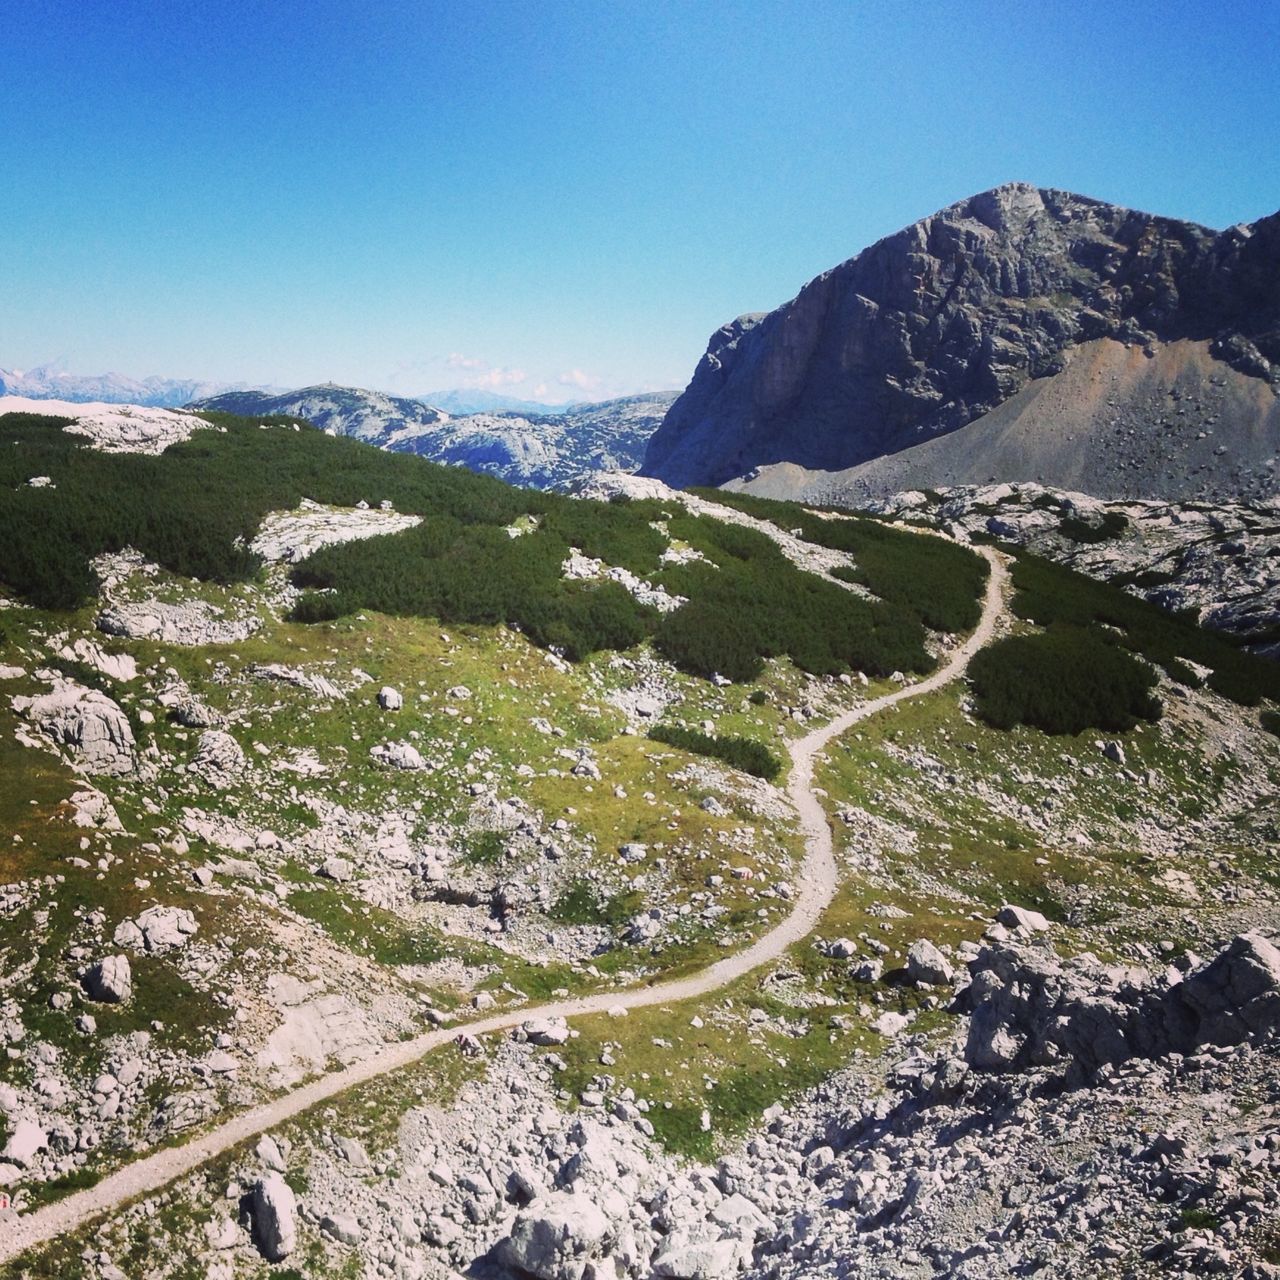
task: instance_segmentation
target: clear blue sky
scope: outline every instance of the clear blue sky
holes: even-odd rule
[[[822,3],[494,2],[143,0],[17,0],[5,6],[0,197],[0,367],[60,361],[72,371],[199,376],[288,386],[328,379],[412,394],[467,383],[553,400],[685,384],[712,330],[738,313],[775,307],[813,276],[887,233],[965,195],[1018,178],[1221,227],[1280,208],[1280,4],[1215,2]]]

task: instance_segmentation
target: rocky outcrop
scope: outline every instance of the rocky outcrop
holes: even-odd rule
[[[1063,962],[1048,948],[999,945],[984,949],[970,967],[973,978],[964,998],[971,1011],[965,1057],[970,1066],[983,1071],[1007,1071],[1038,1067],[1060,1067],[1078,1078],[1135,1057],[1152,1058],[1171,1053],[1188,1053],[1207,1045],[1233,1046],[1252,1036],[1266,1036],[1280,1031],[1280,948],[1259,932],[1237,936],[1214,960],[1183,977],[1177,971],[1158,980],[1142,968],[1103,964],[1089,954]]]
[[[421,523],[421,516],[400,514],[389,509],[389,502],[377,508],[365,506],[342,508],[323,505],[304,498],[298,508],[292,511],[270,513],[264,518],[250,548],[268,562],[297,563],[322,547],[401,532]]]
[[[103,693],[71,682],[60,682],[48,693],[32,697],[14,697],[12,706],[56,744],[67,749],[77,765],[87,773],[117,776],[132,773],[136,764],[135,738],[129,720],[119,705]]]
[[[1280,215],[1220,233],[1071,194],[1014,183],[971,197],[889,237],[807,284],[796,298],[767,316],[746,316],[716,332],[689,385],[650,441],[641,471],[677,486],[722,483],[762,465],[785,462],[832,472],[913,447],[966,426],[1010,400],[1032,381],[1059,375],[1073,349],[1100,340],[1153,354],[1165,344],[1186,340],[1205,343],[1208,356],[1224,372],[1234,371],[1266,388],[1280,370],[1280,306],[1273,286],[1280,257]],[[1255,406],[1236,405],[1256,430],[1275,399],[1267,394]]]
[[[217,606],[195,600],[178,603],[151,600],[142,602],[113,604],[98,615],[97,626],[103,633],[129,638],[157,640],[166,643],[187,646],[225,645],[242,642],[261,628],[262,620],[256,616],[230,617]]]
[[[1026,547],[1041,556],[1098,579],[1111,582],[1173,613],[1192,612],[1203,626],[1233,634],[1265,656],[1280,653],[1275,637],[1280,626],[1280,578],[1274,553],[1280,498],[1254,503],[1223,501],[1211,504],[1156,501],[1102,501],[1090,495],[1030,483],[966,486],[927,491],[909,490],[867,503],[868,509],[888,517],[933,522],[961,540],[991,536]]]
[[[188,768],[218,790],[235,785],[246,768],[246,758],[236,739],[224,730],[210,729],[201,733],[195,753]]]

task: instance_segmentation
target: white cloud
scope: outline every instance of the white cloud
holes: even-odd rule
[[[602,379],[586,373],[580,369],[575,368],[559,375],[556,382],[562,386],[572,386],[584,390],[594,390],[600,387]]]
[[[637,384],[593,374],[576,365],[552,377],[543,370],[529,370],[519,366],[493,364],[483,357],[453,350],[448,355],[434,355],[398,362],[386,381],[417,394],[440,388],[499,391],[550,404],[561,403],[569,399],[604,399],[665,387],[662,383]]]

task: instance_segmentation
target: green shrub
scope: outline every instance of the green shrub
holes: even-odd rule
[[[637,891],[628,891],[614,895],[602,901],[598,898],[595,887],[587,880],[578,879],[553,904],[548,913],[551,919],[567,924],[620,926],[643,907],[643,896]]]
[[[1126,530],[1129,522],[1123,514],[1116,512],[1105,512],[1099,525],[1094,525],[1076,516],[1064,517],[1059,523],[1059,532],[1069,539],[1079,544],[1096,544],[1116,538]]]
[[[1163,663],[1163,667],[1167,675],[1178,684],[1188,688],[1199,688],[1203,686],[1204,681],[1195,669],[1179,658],[1170,658]]]
[[[1043,626],[1060,623],[1083,627],[1101,624],[1118,630],[1121,644],[1167,670],[1181,658],[1212,669],[1208,682],[1211,689],[1242,705],[1257,706],[1263,698],[1280,701],[1280,665],[1245,652],[1231,638],[1199,626],[1193,617],[1171,614],[1108,583],[1100,582],[1025,552],[1018,553],[1011,573],[1016,591],[1012,609],[1019,616]]]
[[[799,504],[758,498],[716,490],[696,490],[702,496],[768,521],[785,530],[798,530],[805,540],[852,555],[856,566],[837,568],[833,576],[865,586],[885,602],[905,606],[935,630],[955,632],[973,629],[981,616],[981,598],[989,570],[987,562],[975,553],[944,538],[910,533],[873,519],[845,514],[825,519]]]
[[[687,673],[750,681],[769,659],[786,657],[812,674],[926,672],[935,665],[924,647],[925,626],[958,626],[977,613],[976,595],[986,564],[939,539],[914,536],[868,521],[820,521],[797,508],[815,537],[858,544],[860,573],[882,600],[869,600],[797,568],[761,532],[687,514],[656,501],[586,502],[514,488],[494,479],[315,431],[217,413],[208,417],[217,426],[155,456],[103,454],[61,429],[62,420],[26,415],[0,417],[0,582],[42,608],[77,608],[97,595],[91,557],[130,546],[176,574],[225,583],[250,579],[261,567],[250,546],[267,512],[295,508],[304,497],[340,506],[388,499],[398,511],[423,517],[419,526],[396,535],[324,547],[293,567],[292,582],[304,590],[291,615],[299,622],[326,622],[364,608],[455,623],[509,626],[575,660],[602,649],[627,649],[652,636],[656,649]],[[691,603],[666,615],[641,605],[617,582],[565,582],[560,569],[570,547],[658,582]],[[662,566],[663,537],[651,526],[662,519],[710,562]],[[538,517],[531,531],[513,539],[505,530],[521,516]],[[50,475],[56,487],[33,489],[25,483],[33,475]]]
[[[303,623],[315,623],[335,620],[355,612],[358,607],[347,597],[339,592],[313,591],[304,591],[297,599],[288,615],[291,621]]]
[[[471,866],[496,866],[502,861],[506,850],[506,838],[501,831],[481,831],[470,836],[465,842],[461,858],[464,863]]]
[[[655,647],[681,669],[706,676],[718,674],[735,681],[754,680],[766,659],[788,655],[801,668],[819,676],[855,669],[882,676],[897,670],[927,673],[934,665],[924,646],[924,630],[919,617],[906,607],[868,600],[791,565],[773,540],[759,531],[702,517],[676,516],[668,524],[673,536],[691,543],[708,561],[667,567],[660,580],[669,591],[687,597],[691,603],[662,617],[654,634]]]
[[[769,781],[775,780],[781,771],[782,761],[762,744],[750,738],[727,736],[715,736],[677,726],[659,725],[650,730],[648,737],[652,740],[679,748],[689,752],[717,758],[740,770]]]
[[[1130,730],[1140,720],[1158,720],[1162,708],[1151,692],[1157,680],[1150,668],[1092,629],[1057,624],[1044,633],[1004,638],[979,652],[968,666],[979,715],[995,727],[1009,729],[1018,724],[1034,726],[1052,734],[1079,733],[1090,728],[1119,732]]]
[[[1273,735],[1280,737],[1280,712],[1269,709],[1261,711],[1259,719],[1262,728]]]

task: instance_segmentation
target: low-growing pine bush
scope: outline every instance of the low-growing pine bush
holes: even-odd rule
[[[774,781],[781,771],[782,763],[768,748],[755,740],[742,737],[710,735],[678,726],[659,725],[650,730],[648,736],[652,740],[676,747],[689,752],[717,758],[734,767],[768,781]]]
[[[1137,658],[1093,629],[1059,624],[1040,634],[1006,637],[977,653],[968,667],[979,715],[997,728],[1010,729],[1019,724],[1034,726],[1052,734],[1075,734],[1091,728],[1115,732],[1129,731],[1141,720],[1157,720],[1162,712],[1159,701],[1151,694],[1157,680],[1154,672]]]

